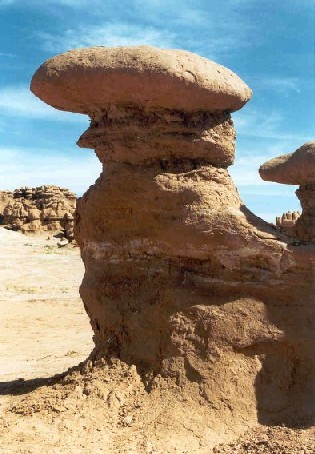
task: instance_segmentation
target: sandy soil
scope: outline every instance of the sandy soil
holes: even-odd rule
[[[14,397],[5,391],[6,387],[31,379],[49,377],[62,372],[84,360],[93,348],[92,333],[78,290],[85,269],[79,255],[79,248],[62,249],[57,246],[57,239],[46,234],[42,236],[25,236],[20,233],[9,231],[1,227],[0,232],[1,251],[0,256],[0,353],[0,415],[2,416]],[[10,446],[11,440],[8,432],[8,441],[4,437],[0,443],[0,452],[25,452],[17,446]]]
[[[0,342],[0,374],[2,382],[20,378],[48,377],[64,370],[86,358],[93,346],[91,329],[78,290],[84,271],[78,248],[63,249],[57,247],[57,239],[52,237],[47,241],[48,235],[32,237],[0,228],[0,240],[1,246],[0,259],[0,319],[1,323]]]
[[[56,379],[52,377],[85,360],[93,348],[92,333],[78,290],[84,272],[78,248],[58,249],[55,238],[47,239],[47,235],[34,237],[26,236],[0,228],[1,257],[0,268],[0,454],[38,454],[44,452],[56,454],[88,453],[125,454],[252,453],[311,454],[315,452],[315,433],[313,428],[295,430],[284,427],[259,427],[252,429],[238,440],[215,447],[202,441],[201,432],[207,430],[206,421],[200,420],[200,433],[194,432],[189,429],[189,402],[165,402],[165,407],[154,409],[154,400],[148,397],[134,368],[120,364],[105,367],[102,363],[93,369],[87,361],[83,369],[73,369],[72,373]],[[167,426],[169,412],[182,411],[187,406],[187,427]],[[159,439],[162,426],[164,440]]]

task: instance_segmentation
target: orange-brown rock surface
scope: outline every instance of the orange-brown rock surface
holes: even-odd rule
[[[73,239],[74,215],[76,204],[76,195],[67,189],[51,185],[47,185],[34,188],[27,187],[16,189],[7,200],[4,206],[2,224],[14,230],[20,230],[24,233],[35,233],[49,230],[50,231],[64,230],[67,238]]]
[[[314,416],[315,403],[314,332],[314,246],[287,242],[288,238],[246,209],[226,168],[233,162],[235,133],[229,112],[241,107],[251,96],[248,87],[227,69],[187,52],[141,48],[96,48],[75,50],[53,58],[40,67],[33,77],[32,90],[41,99],[60,109],[90,114],[91,125],[78,142],[82,147],[93,147],[104,166],[102,174],[79,201],[77,209],[76,237],[85,266],[85,274],[80,291],[94,331],[95,348],[90,360],[110,365],[116,359],[135,367],[149,394],[155,393],[160,402],[173,402],[177,409],[182,406],[181,424],[185,424],[185,412],[189,406],[189,424],[194,424],[201,417],[208,422],[210,432],[226,424],[236,430],[257,422],[298,424],[309,423]]]
[[[238,110],[247,102],[251,95],[251,90],[235,73],[224,67],[190,52],[181,50],[159,49],[148,46],[116,48],[96,47],[73,50],[49,59],[37,71],[31,86],[32,91],[45,102],[61,110],[90,114],[93,111],[104,110],[110,107],[132,105],[153,110],[160,107],[184,111]],[[54,90],[50,90],[53,84]]]

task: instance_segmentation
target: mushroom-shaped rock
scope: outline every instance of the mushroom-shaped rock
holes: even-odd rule
[[[277,157],[270,160],[265,163],[260,167],[259,172],[262,179],[266,181],[270,181],[284,184],[297,185],[315,184],[315,141],[312,141],[305,144],[297,150],[295,152]]]
[[[315,140],[305,144],[293,153],[274,158],[268,161],[261,166],[259,170],[260,175],[263,180],[276,182],[284,184],[299,185],[299,189],[297,189],[296,194],[301,202],[302,210],[302,215],[296,221],[294,227],[288,233],[298,236],[301,240],[310,241],[315,240]]]
[[[105,168],[93,186],[79,199],[76,214],[75,238],[81,250],[85,271],[80,290],[94,333],[95,348],[90,357],[93,364],[111,364],[115,367],[115,361],[136,367],[137,373],[157,409],[152,413],[158,415],[174,404],[178,410],[168,418],[167,425],[187,426],[187,408],[189,413],[189,431],[196,433],[202,419],[208,427],[199,436],[209,452],[208,431],[219,419],[223,429],[256,421],[257,405],[280,422],[293,408],[304,415],[313,411],[310,394],[312,384],[309,312],[300,310],[298,319],[289,315],[310,296],[310,279],[301,272],[310,273],[310,266],[297,264],[282,244],[275,240],[275,230],[252,215],[244,206],[226,168],[233,161],[235,132],[229,112],[242,106],[250,96],[250,90],[230,71],[193,54],[179,51],[137,47],[133,48],[95,48],[72,51],[49,60],[35,73],[31,89],[45,101],[61,109],[88,113],[93,121],[79,141],[79,145],[93,147]],[[178,446],[180,435],[176,440],[176,448],[181,452],[199,449],[201,444]],[[168,446],[157,446],[157,451],[168,452]],[[161,426],[160,439],[165,438],[165,426]],[[300,275],[289,272],[294,267]],[[127,384],[132,399],[133,388]]]
[[[132,105],[141,106],[146,109],[173,109],[186,111],[215,110],[235,111],[241,108],[251,97],[251,90],[236,74],[224,67],[190,52],[180,50],[160,49],[148,46],[117,48],[95,47],[72,50],[52,58],[43,64],[34,75],[31,86],[33,93],[48,104],[62,110],[87,114],[113,104],[124,107]]]
[[[50,59],[39,68],[32,79],[31,88],[34,94],[47,103],[59,109],[74,112],[87,113],[92,118],[91,126],[83,135],[77,144],[82,147],[95,148],[101,162],[125,161],[134,164],[159,160],[180,159],[198,159],[219,166],[226,167],[234,162],[235,133],[229,112],[239,109],[248,101],[251,95],[251,90],[236,74],[224,67],[192,53],[178,50],[163,50],[145,46],[139,47],[113,48],[97,47],[70,51]]]

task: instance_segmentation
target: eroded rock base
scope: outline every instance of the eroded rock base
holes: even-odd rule
[[[95,348],[91,360],[118,358],[130,366],[135,366],[145,390],[150,393],[165,383],[187,394],[196,404],[206,406],[212,419],[238,421],[243,425],[259,422],[279,424],[309,421],[314,417],[314,330],[313,278],[314,252],[311,246],[291,247],[278,231],[254,217],[243,205],[227,170],[213,166],[199,166],[195,169],[178,167],[172,161],[172,168],[164,171],[159,164],[141,168],[128,164],[108,164],[105,172],[78,203],[77,237],[86,271],[80,290],[94,333]]]

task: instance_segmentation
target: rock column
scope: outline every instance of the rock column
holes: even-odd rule
[[[233,163],[235,133],[230,113],[242,107],[252,94],[249,89],[232,71],[189,52],[138,47],[132,48],[93,48],[71,51],[48,60],[34,74],[31,89],[41,99],[59,109],[89,114],[92,124],[78,141],[79,146],[94,148],[103,165],[103,173],[78,202],[75,234],[85,266],[85,273],[80,292],[94,332],[95,347],[90,359],[104,358],[106,362],[115,357],[130,365],[135,365],[148,391],[161,387],[168,390],[186,390],[192,403],[191,412],[198,416],[200,402],[206,402],[210,413],[220,414],[221,420],[246,421],[257,419],[257,412],[276,415],[279,420],[296,409],[308,415],[313,369],[309,326],[306,322],[312,309],[309,305],[310,283],[309,267],[302,258],[293,259],[284,242],[275,240],[274,230],[244,207],[226,167]],[[288,316],[297,305],[304,306],[299,319]],[[297,357],[301,362],[301,371],[293,374]],[[303,386],[297,375],[304,377]]]
[[[125,361],[135,363],[142,371],[156,374],[163,369],[173,367],[169,358],[177,355],[181,343],[172,332],[172,325],[180,322],[176,317],[171,321],[172,317],[194,297],[182,294],[186,271],[192,266],[193,260],[205,260],[220,234],[219,229],[214,230],[212,239],[205,239],[205,233],[210,230],[213,220],[208,217],[210,212],[218,219],[225,209],[239,209],[241,201],[226,168],[234,161],[235,132],[229,112],[241,107],[251,95],[250,90],[237,76],[225,68],[189,53],[141,47],[122,49],[107,49],[97,48],[71,52],[57,57],[37,73],[33,82],[33,90],[47,101],[50,67],[59,65],[65,79],[69,80],[69,88],[63,87],[64,93],[54,92],[54,103],[59,102],[70,110],[87,110],[91,119],[91,125],[78,142],[80,147],[94,148],[98,157],[104,166],[104,172],[96,183],[79,202],[76,236],[87,271],[80,290],[94,330],[97,355],[114,354]],[[232,242],[227,235],[221,242]],[[100,83],[100,74],[105,79]]]
[[[301,217],[297,220],[296,225],[296,233],[299,238],[306,241],[315,241],[315,183],[311,184],[306,184],[302,185],[296,190],[296,194],[300,201],[302,209],[302,213]]]

